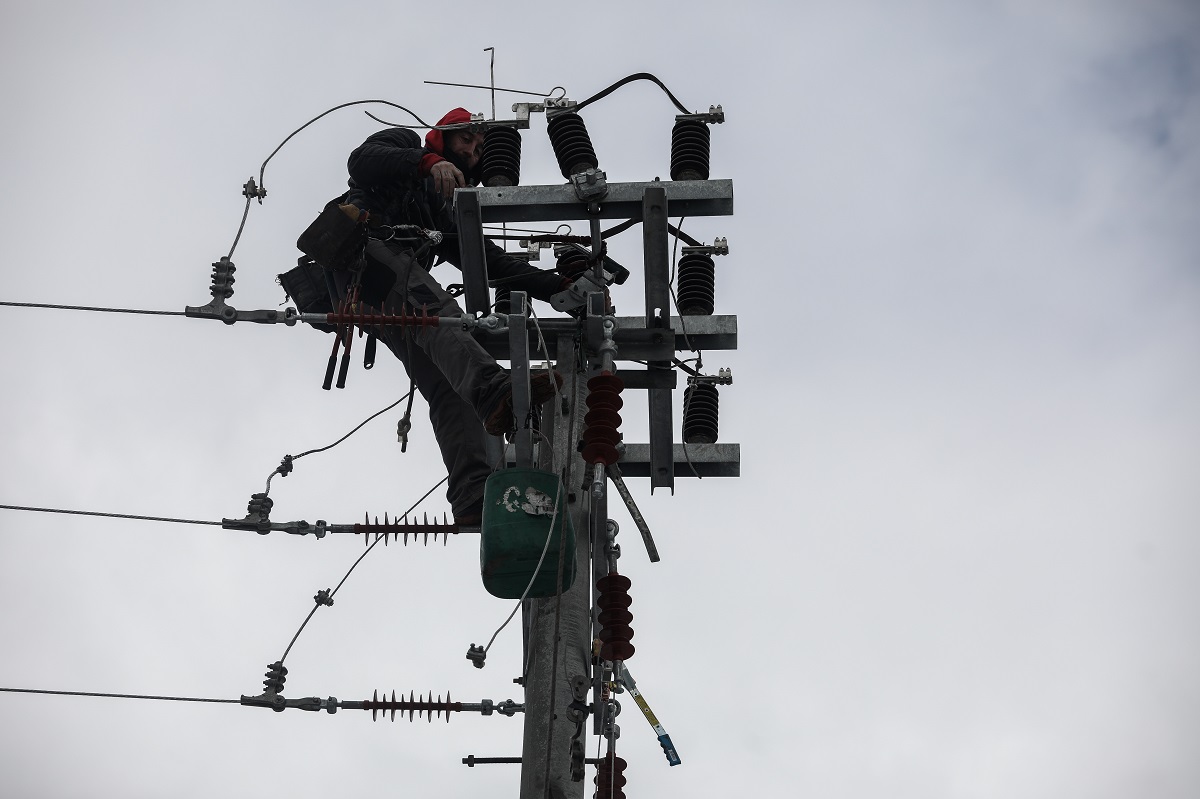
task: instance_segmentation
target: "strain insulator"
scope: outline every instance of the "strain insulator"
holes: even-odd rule
[[[694,383],[685,390],[682,438],[685,444],[711,444],[716,442],[718,437],[718,419],[719,399],[717,387],[709,383]]]
[[[263,682],[266,693],[282,694],[288,670],[283,666],[282,661],[276,661],[268,666],[266,677]]]
[[[572,174],[582,173],[589,168],[598,168],[598,161],[584,122],[576,112],[563,112],[548,119],[547,130],[562,176],[570,181]]]
[[[489,187],[519,186],[521,147],[521,138],[518,129],[510,127],[489,127],[485,133],[481,163],[482,185]]]
[[[381,700],[376,689],[371,700],[362,701],[362,709],[372,711],[372,720],[377,720],[377,714],[381,712],[386,715],[390,711],[390,720],[394,721],[397,710],[401,713],[401,718],[406,710],[409,714],[409,721],[416,717],[427,717],[431,723],[436,714],[439,718],[444,711],[448,723],[451,711],[462,711],[462,702],[452,702],[449,693],[443,703],[440,695],[434,701],[432,692],[426,700],[424,696],[417,697],[411,692],[408,700],[398,699],[394,690],[390,700],[385,697]]]
[[[708,125],[701,121],[684,119],[676,122],[672,131],[670,173],[672,180],[707,180],[709,176],[710,144],[710,131]]]
[[[440,325],[440,318],[437,314],[430,316],[427,308],[422,307],[420,314],[384,314],[371,311],[343,311],[326,314],[326,323],[333,325],[356,325],[360,327],[385,327],[389,326],[406,327],[436,327]]]
[[[436,518],[431,522],[427,514],[424,514],[421,522],[411,522],[398,518],[391,522],[385,512],[383,523],[379,523],[378,516],[372,524],[369,514],[364,516],[364,523],[354,525],[353,533],[364,535],[364,545],[371,543],[370,535],[374,535],[375,542],[382,537],[386,546],[390,543],[390,539],[394,536],[396,540],[406,546],[409,542],[409,536],[413,535],[414,544],[420,536],[424,545],[428,545],[431,536],[436,544],[440,535],[444,546],[450,534],[458,534],[459,529],[458,525],[451,523],[445,513],[440,523]]]
[[[606,466],[617,462],[620,456],[616,446],[620,441],[619,427],[622,421],[618,412],[623,404],[620,394],[623,389],[623,381],[612,373],[605,371],[588,381],[589,394],[586,401],[589,409],[584,418],[584,425],[582,457],[590,464],[602,464]]]
[[[712,315],[715,305],[715,268],[713,260],[710,256],[700,253],[686,253],[679,259],[677,281],[677,304],[680,315]]]
[[[597,606],[600,610],[598,621],[601,627],[599,634],[601,643],[600,656],[603,660],[614,661],[625,661],[634,655],[635,648],[630,641],[634,634],[631,624],[634,615],[629,611],[632,601],[628,591],[632,584],[629,578],[611,571],[607,576],[600,578],[595,585],[599,594],[597,598]]]
[[[596,789],[593,795],[594,799],[625,799],[625,795],[622,789],[627,783],[624,773],[627,762],[610,751],[597,765],[597,772],[594,778]]]

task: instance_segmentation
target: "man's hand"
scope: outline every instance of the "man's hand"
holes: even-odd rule
[[[445,160],[435,163],[430,169],[430,175],[433,179],[435,190],[448,200],[452,198],[455,188],[467,186],[466,181],[462,172],[450,162]]]

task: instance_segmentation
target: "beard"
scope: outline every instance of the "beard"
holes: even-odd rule
[[[475,185],[479,183],[481,172],[482,160],[479,161],[473,169],[468,167],[464,159],[447,146],[442,154],[443,158],[448,161],[461,171],[466,179],[471,185]]]

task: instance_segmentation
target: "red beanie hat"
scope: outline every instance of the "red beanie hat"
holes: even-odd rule
[[[466,123],[471,121],[471,113],[462,108],[455,108],[447,113],[438,121],[437,125],[444,125]],[[432,129],[425,136],[426,147],[435,153],[442,155],[444,151],[443,131]]]

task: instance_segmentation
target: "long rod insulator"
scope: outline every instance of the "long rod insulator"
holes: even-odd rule
[[[448,521],[444,514],[441,523],[435,517],[431,523],[426,513],[421,522],[409,522],[398,519],[390,522],[385,512],[383,523],[380,523],[377,516],[372,524],[369,516],[365,516],[363,523],[353,525],[353,533],[364,535],[364,544],[369,543],[371,534],[377,540],[382,536],[386,547],[393,535],[403,545],[408,545],[408,538],[411,533],[415,541],[418,536],[424,536],[423,543],[427,545],[431,535],[436,543],[440,534],[444,546],[449,535],[461,533],[460,527]]]
[[[385,697],[379,700],[377,689],[373,694],[373,699],[362,701],[362,709],[371,711],[373,720],[377,720],[377,714],[381,711],[385,716],[390,711],[390,720],[394,722],[396,713],[400,711],[402,719],[405,711],[409,712],[409,720],[412,721],[414,717],[427,717],[431,723],[435,714],[440,717],[444,711],[448,723],[451,711],[463,711],[463,702],[452,702],[449,693],[443,703],[440,694],[435,702],[431,693],[427,700],[424,696],[416,697],[411,691],[408,701],[402,698],[398,699],[394,690],[390,700]]]
[[[422,314],[384,314],[372,312],[335,312],[317,316],[323,317],[322,321],[328,324],[339,325],[354,325],[366,327],[382,326],[419,327],[435,327],[445,324],[461,324],[461,320],[450,317],[431,316],[423,310]]]

